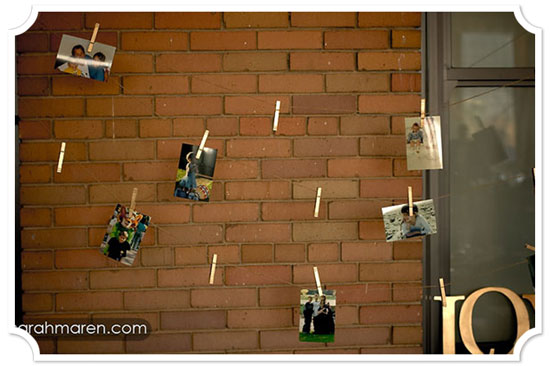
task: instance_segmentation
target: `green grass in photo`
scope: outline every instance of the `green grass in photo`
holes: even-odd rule
[[[334,334],[311,334],[300,332],[299,335],[299,340],[302,342],[319,342],[323,343],[334,342]]]

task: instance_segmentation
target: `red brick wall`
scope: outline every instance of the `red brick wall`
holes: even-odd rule
[[[145,341],[81,341],[46,339],[40,341],[42,352],[154,353],[158,352],[421,353],[421,241],[385,243],[380,207],[402,202],[409,184],[418,198],[422,195],[420,173],[406,171],[403,117],[417,115],[420,103],[420,13],[43,13],[28,31],[17,37],[18,112],[22,119],[20,127],[23,310],[26,320],[36,317],[93,319],[106,316],[145,318],[155,330]],[[152,223],[133,268],[104,259],[97,251],[115,203],[129,203],[133,187],[139,187],[137,210],[152,216]],[[62,33],[89,38],[95,22],[101,23],[97,41],[118,47],[109,82],[105,84],[64,75],[52,69]],[[205,129],[211,130],[207,145],[219,149],[212,203],[192,203],[171,196],[181,143],[198,143]],[[323,284],[337,290],[337,328],[335,344],[298,343],[299,288],[314,288],[313,265],[318,266]],[[208,286],[209,258],[217,252],[219,264],[214,285]],[[320,217],[313,218],[315,187],[324,186]],[[62,175],[55,172],[61,140],[68,142]],[[274,135],[271,128],[276,99],[282,101],[278,133]]]

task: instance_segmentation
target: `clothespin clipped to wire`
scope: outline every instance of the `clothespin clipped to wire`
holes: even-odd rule
[[[210,285],[214,284],[215,272],[217,260],[217,254],[213,254],[211,266],[210,272],[209,283]]]
[[[526,243],[525,246],[525,248],[530,250],[534,252],[535,252],[535,247],[531,245]]]
[[[91,53],[93,49],[99,28],[100,24],[98,23],[96,23],[94,29],[91,39],[88,46],[87,51],[89,53]]]
[[[273,131],[276,132],[278,127],[278,123],[280,110],[280,106],[281,102],[277,100],[276,103],[274,118],[273,127]]]
[[[205,144],[209,134],[209,130],[205,130],[205,132],[204,134],[198,150],[197,153],[196,158],[197,160],[201,158],[200,157],[204,148]]]
[[[320,279],[318,270],[316,266],[313,267],[316,284],[318,291],[319,296],[323,296],[323,293]]]
[[[440,289],[441,293],[441,299],[443,307],[446,307],[447,305],[446,297],[445,286],[443,278],[439,278]]]
[[[64,157],[65,150],[66,144],[65,142],[62,142],[59,156],[57,169],[57,173],[61,173],[62,172],[62,168]]]
[[[315,204],[314,215],[315,218],[319,217],[319,213],[321,196],[322,188],[318,186],[317,191],[316,200]]]
[[[420,125],[422,129],[424,127],[425,113],[425,109],[426,99],[424,98],[421,99],[420,114]]]
[[[138,191],[138,188],[134,187],[133,190],[131,202],[129,210],[130,214],[131,215],[132,215],[135,209],[136,204],[136,200]]]
[[[408,186],[408,200],[409,212],[409,216],[414,216],[413,203],[412,186]]]

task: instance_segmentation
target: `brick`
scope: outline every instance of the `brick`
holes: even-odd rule
[[[390,342],[390,327],[369,327],[367,328],[341,328],[336,331],[334,346],[347,345],[365,345],[374,344],[372,345],[387,344]]]
[[[360,12],[358,15],[358,23],[359,27],[419,27],[421,22],[421,12]]]
[[[349,282],[353,282],[357,281],[357,264],[319,264],[321,265],[316,265],[319,271],[321,278],[324,278],[324,282],[330,283]],[[293,282],[306,284],[315,283],[314,272],[313,274],[312,265],[295,265],[293,272]]]
[[[391,130],[392,134],[404,135],[406,134],[405,127],[405,116],[392,116],[391,119]],[[413,115],[411,116],[407,116],[410,117],[417,117]]]
[[[104,339],[98,339],[93,336],[88,337],[81,337],[81,339],[64,337],[59,337],[56,344],[56,353],[63,354],[120,354],[125,352],[124,341],[119,335],[117,338]]]
[[[56,120],[54,123],[54,134],[57,139],[91,139],[103,137],[104,132],[103,121],[99,120]]]
[[[206,267],[199,268],[189,268],[167,269],[158,269],[158,287],[187,287],[204,286],[209,284],[210,268]],[[222,282],[222,269],[215,272],[214,285],[220,285]]]
[[[105,136],[112,138],[131,138],[138,137],[138,133],[137,122],[135,119],[118,119],[112,118],[105,122]]]
[[[359,223],[359,235],[360,239],[369,240],[385,240],[386,236],[385,233],[384,224],[382,220],[377,220],[375,221],[367,221]]]
[[[19,170],[19,177],[20,183],[46,183],[50,182],[51,178],[51,167],[48,165],[20,165]]]
[[[306,119],[303,117],[279,117],[279,125],[277,130],[275,134],[281,136],[296,136],[300,135],[301,136],[306,134]]]
[[[392,252],[393,247],[391,243],[381,242],[376,242],[372,243],[368,242],[353,243],[342,243],[342,261],[350,261],[354,262],[367,261],[390,261],[393,259]]]
[[[360,309],[360,323],[368,325],[379,324],[419,323],[422,321],[422,305],[371,305],[369,306],[362,306]]]
[[[251,50],[256,49],[256,33],[251,31],[222,31],[218,32],[191,32],[190,37],[190,49],[195,51],[198,50]]]
[[[298,304],[300,287],[289,286],[285,287],[260,287],[260,306],[264,307],[267,306],[295,306]]]
[[[92,249],[80,249],[56,250],[55,255],[55,267],[58,269],[70,268],[74,269],[95,268],[100,268],[121,266],[120,264],[113,261],[101,254],[97,248]],[[103,234],[106,230],[102,230]]]
[[[392,48],[421,48],[421,32],[418,30],[392,30]]]
[[[86,188],[81,186],[41,186],[36,187],[20,187],[20,200],[21,204],[38,205],[76,204],[86,203]]]
[[[82,13],[76,12],[39,12],[36,20],[34,24],[28,29],[29,31],[48,30],[77,30],[82,28]]]
[[[207,127],[205,128],[209,130],[209,136],[233,136],[238,135],[239,129],[239,124],[238,119],[232,117],[228,118],[222,117],[224,118],[209,118],[207,121]]]
[[[269,263],[273,262],[273,246],[270,244],[263,244],[259,245],[242,245],[241,247],[242,263]]]
[[[272,115],[277,101],[281,101],[280,112],[281,114],[288,113],[290,109],[290,98],[287,96],[225,96],[225,114],[236,114],[240,115],[255,114],[267,114]]]
[[[49,82],[48,78],[43,77],[21,78],[20,76],[17,80],[17,87],[18,95],[23,96],[44,96],[49,95],[50,91]]]
[[[390,131],[389,127],[390,125],[388,116],[343,116],[340,123],[340,131],[342,135],[371,135],[388,134]]]
[[[324,45],[325,49],[384,49],[389,47],[389,35],[388,31],[382,30],[371,30],[367,31],[363,30],[349,30],[344,31],[325,31]]]
[[[88,286],[88,276],[86,272],[24,272],[22,275],[22,288],[24,291],[41,290],[71,290],[86,289]]]
[[[300,178],[323,177],[326,173],[326,164],[324,160],[302,159],[288,159],[284,160],[268,160],[262,161],[262,178]]]
[[[168,245],[179,244],[189,244],[187,243],[200,244],[217,243],[223,241],[223,229],[221,225],[198,225],[195,224],[191,225],[181,225],[174,227],[158,227],[159,231],[159,243]]]
[[[52,269],[53,265],[53,252],[49,251],[23,251],[21,254],[21,266],[23,270],[30,269]]]
[[[225,244],[223,245],[212,245],[208,246],[208,258],[212,258],[213,254],[217,254],[218,258],[217,259],[217,264],[230,264],[241,263],[240,245],[231,245]]]
[[[20,211],[20,223],[21,227],[31,227],[46,226],[50,226],[51,222],[51,210],[48,208],[29,208],[23,207]]]
[[[203,118],[195,118],[189,117],[187,118],[177,118],[173,120],[173,136],[203,136],[205,130]]]
[[[257,91],[257,83],[255,75],[201,75],[199,76],[193,76],[191,80],[191,87],[192,93],[199,94],[203,93],[206,94],[218,94],[253,93]]]
[[[172,119],[144,119],[139,121],[139,126],[140,134],[139,132],[140,137],[167,137],[172,135]]]
[[[252,221],[257,221],[259,216],[258,212],[259,210],[259,205],[254,203],[233,203],[215,204],[211,203],[207,205],[197,205],[193,206],[193,222],[229,222]]]
[[[138,291],[124,291],[124,308],[132,310],[139,309],[163,310],[172,309],[185,309],[190,307],[190,292],[187,290],[177,289],[179,290],[160,290]]]
[[[55,218],[54,218],[56,226],[78,226],[101,225],[106,225],[113,212],[113,206],[95,206],[91,207],[69,207],[55,208],[54,211]]]
[[[233,225],[226,225],[226,241],[231,242],[282,242],[290,240],[290,226],[287,224],[237,224]]]
[[[338,305],[337,309],[338,313],[338,316],[337,321],[339,325],[351,325],[358,324],[359,322],[358,310],[356,306],[342,306]]]
[[[223,55],[223,71],[287,71],[287,54],[283,53],[271,52],[267,53],[263,52],[256,52],[252,53],[228,53]]]
[[[86,28],[94,28],[95,23],[100,23],[102,29],[148,29],[152,28],[152,13],[140,12],[115,12],[95,13],[89,12],[84,14],[86,19],[85,24]]]
[[[54,68],[55,60],[55,55],[49,55],[39,54],[37,55],[20,55],[16,58],[16,62],[17,72],[19,76],[24,75],[51,75],[56,73]]]
[[[24,33],[16,36],[16,48],[17,52],[41,52],[48,51],[48,35],[45,33]]]
[[[226,28],[278,28],[282,27],[284,28],[288,27],[289,21],[288,13],[284,12],[224,12],[224,22]]]
[[[40,229],[38,230],[23,230],[21,233],[22,237],[21,239],[23,248],[49,248],[72,247],[80,247],[88,245],[86,229]]]
[[[338,348],[336,349],[323,349],[301,350],[297,350],[296,349],[295,354],[359,354],[359,350],[357,349],[346,349]]]
[[[358,196],[358,182],[350,180],[334,180],[330,181],[318,180],[313,181],[298,181],[293,183],[293,199],[311,199],[314,197],[317,187],[322,187],[322,198],[353,198]]]
[[[123,163],[123,179],[126,181],[158,181],[175,180],[178,163],[176,162],[143,162],[139,163]]]
[[[19,138],[23,140],[32,139],[48,139],[52,136],[51,131],[51,122],[48,120],[40,120],[36,121],[19,121]]]
[[[189,222],[190,212],[190,207],[186,204],[160,204],[156,205],[148,204],[140,204],[139,207],[139,211],[142,213],[150,216],[155,224],[183,224]]]
[[[247,182],[227,182],[225,185],[225,200],[269,200],[290,199],[291,196],[289,183],[282,181],[274,181],[260,182],[251,181]]]
[[[291,140],[287,139],[260,140],[252,139],[236,139],[236,140],[227,140],[227,156],[239,158],[246,157],[264,158],[267,157],[290,157],[291,145]]]
[[[90,288],[95,289],[122,288],[131,288],[154,287],[156,284],[156,270],[139,270],[133,269],[131,270],[125,270],[95,271],[90,272]]]
[[[85,31],[81,32],[75,31],[69,32],[50,32],[50,39],[49,43],[51,52],[58,52],[60,45],[62,37],[64,34],[84,39],[90,39],[92,32],[90,31]],[[96,42],[101,43],[112,46],[118,49],[118,35],[116,31],[100,31],[97,35]]]
[[[413,188],[413,196],[421,198],[422,196],[422,179],[413,178],[411,179],[377,179],[361,180],[360,189],[360,196],[366,198],[402,198],[406,197],[407,187],[410,186]]]
[[[323,262],[333,262],[338,261],[339,258],[340,248],[338,243],[325,243],[321,244],[308,244],[308,262],[314,262],[312,263]]]
[[[225,350],[229,351],[239,349],[258,349],[258,336],[256,331],[250,331],[236,332],[226,331],[224,332],[198,333],[193,333],[193,348],[195,351],[218,350]]]
[[[305,156],[303,157],[334,156],[353,156],[358,154],[358,140],[353,138],[338,137],[340,138],[316,138],[298,139],[294,140],[294,156],[298,157]]]
[[[280,263],[300,263],[305,261],[305,248],[303,244],[281,244],[275,243],[275,262]]]
[[[276,75],[268,74],[259,76],[259,92],[274,92],[297,93],[305,93],[324,92],[324,79],[322,74],[286,74]]]
[[[322,27],[355,27],[356,21],[356,13],[352,12],[291,12],[291,25],[294,27],[315,27],[313,28]]]
[[[262,350],[277,349],[285,349],[308,348],[318,348],[321,346],[315,343],[300,342],[298,337],[299,333],[297,329],[289,329],[287,330],[268,330],[260,332],[260,342]],[[298,297],[294,302],[298,301]]]
[[[292,326],[292,309],[250,309],[248,310],[228,310],[227,320],[228,328],[260,328],[258,329],[288,327]]]
[[[420,262],[416,263],[409,263],[405,262],[401,263],[375,264],[360,264],[360,281],[374,281],[378,280],[389,281],[409,281],[420,280],[422,277],[422,266]]]
[[[422,175],[422,171],[418,170],[409,171],[407,167],[407,161],[404,157],[403,159],[393,159],[393,176],[399,177],[412,176],[421,177]]]
[[[98,82],[92,79],[84,78],[78,78],[68,75],[61,76],[52,78],[52,94],[58,96],[89,95],[112,95],[119,94],[120,90],[120,85],[119,77],[113,76],[109,77],[108,81],[104,82]]]
[[[406,242],[394,242],[394,249],[393,256],[395,260],[422,260],[422,242],[404,241]]]
[[[84,311],[97,310],[121,310],[123,303],[123,297],[121,292],[116,292],[110,291],[108,292],[77,292],[56,294],[56,311],[79,311],[86,310]]]
[[[354,200],[352,201],[343,201],[331,202],[329,205],[329,219],[356,219],[379,218],[383,217],[381,211],[382,207],[391,206],[391,200],[385,201],[376,200],[374,201],[364,201]]]
[[[139,160],[154,159],[154,141],[122,141],[118,140],[116,141],[103,141],[93,142],[89,144],[89,154],[90,160],[113,160],[117,161],[124,160]]]
[[[405,74],[401,73],[397,74],[393,73],[391,77],[391,91],[398,92],[421,92],[421,74]]]
[[[60,142],[49,142],[45,143],[22,143],[19,147],[19,157],[21,162],[30,161],[34,162],[51,161],[57,162],[58,161],[61,144]],[[66,145],[64,160],[65,161],[85,160],[86,154],[86,147],[85,143],[71,142]]]
[[[336,117],[312,117],[308,119],[308,135],[337,135],[339,128],[339,119]]]
[[[370,137],[362,137],[360,140],[360,154],[368,156],[402,156],[406,155],[406,146],[405,142],[401,136],[397,137],[397,136],[374,136]]]
[[[326,203],[321,202],[319,210],[319,218],[314,217],[314,194],[313,192],[310,198],[311,202],[284,202],[262,203],[262,221],[294,221],[307,220],[324,219],[326,216]]]
[[[188,48],[188,34],[183,32],[168,32],[157,31],[153,32],[121,32],[121,49],[129,51],[186,51]]]
[[[123,90],[125,94],[185,94],[189,92],[188,81],[188,76],[171,75],[169,76],[159,75],[153,76],[126,76],[123,78],[124,86]]]
[[[423,354],[423,347],[395,347],[392,346],[388,347],[377,347],[361,348],[361,353],[364,354]]]
[[[410,52],[359,52],[357,57],[358,63],[358,70],[367,70],[371,71],[376,70],[421,70],[421,52]]]
[[[380,73],[353,73],[331,74],[326,75],[326,86],[327,92],[374,92],[389,91],[390,80],[389,75]]]
[[[303,71],[315,70],[316,71],[351,71],[355,70],[355,53],[327,52],[292,52],[290,55],[290,70]]]
[[[392,302],[417,302],[421,301],[422,297],[423,287],[421,281],[416,283],[396,283],[392,285]]]
[[[175,265],[201,264],[208,264],[207,247],[201,247],[193,246],[191,247],[179,247],[175,248]]]
[[[223,179],[221,180],[257,178],[258,174],[258,162],[256,161],[223,160],[217,162],[216,167],[214,174],[214,180]]]
[[[177,353],[190,351],[192,342],[191,338],[191,334],[179,333],[169,334],[171,333],[162,333],[160,334],[152,334],[147,336],[147,338],[134,341],[130,339],[127,340],[126,345],[126,351],[129,353],[144,353],[148,354],[155,353]]]
[[[25,312],[36,312],[51,311],[53,304],[53,298],[51,294],[43,294],[45,293],[34,294],[24,293],[22,296],[22,310]]]
[[[221,55],[201,53],[199,54],[160,54],[156,56],[156,72],[212,72],[221,71],[222,58]]]
[[[419,112],[420,108],[420,95],[361,95],[359,98],[359,113],[406,113]]]
[[[156,99],[155,110],[157,114],[165,116],[166,115],[193,115],[216,114],[222,114],[222,97],[206,96],[197,97],[193,96],[189,96],[187,97],[157,97]]]
[[[225,311],[216,310],[212,311],[180,311],[160,312],[160,322],[162,330],[179,330],[202,329],[224,329],[226,322]]]
[[[227,307],[231,308],[240,307],[251,307],[256,306],[256,289],[252,288],[235,289],[231,288],[232,289],[217,288],[219,289],[195,289],[191,291],[191,303],[193,307],[223,308]]]
[[[400,326],[398,327],[393,327],[393,331],[392,338],[393,344],[422,344],[422,327],[418,326]]]
[[[321,31],[258,31],[258,49],[322,49],[322,38],[323,36]]]
[[[336,291],[337,297],[337,305],[352,304],[379,303],[384,302],[389,302],[391,297],[390,285],[385,283],[367,283],[369,284],[345,285],[339,285],[333,286]]]
[[[221,25],[221,17],[220,13],[214,12],[155,12],[155,29],[219,29]]]
[[[115,74],[126,73],[149,73],[153,71],[153,56],[150,54],[136,54],[130,53],[128,54],[117,52],[114,57],[111,71]]]
[[[225,283],[228,285],[252,285],[279,284],[290,283],[292,275],[292,270],[290,266],[278,266],[272,265],[270,266],[249,266],[225,267]]]
[[[357,110],[357,97],[350,95],[301,95],[293,97],[292,112],[296,114],[340,114],[355,113]]]
[[[103,98],[88,98],[86,104],[86,112],[88,116],[107,116],[111,117],[120,115],[125,116],[150,116],[153,112],[153,103],[152,98],[148,97],[125,97]]]
[[[157,140],[157,159],[180,159],[182,141],[178,139],[171,139],[169,140]],[[212,138],[208,139],[205,146],[213,149],[217,150],[217,159],[223,158],[224,154],[224,140],[220,139],[216,140]],[[187,139],[185,143],[198,146],[202,139]]]
[[[333,222],[331,223],[293,223],[293,237],[294,241],[323,241],[346,240],[350,240],[357,239],[358,234],[357,223],[337,223]]]
[[[32,117],[74,117],[83,116],[84,110],[84,98],[43,98],[39,99],[35,98],[18,98],[18,114],[21,118]]]

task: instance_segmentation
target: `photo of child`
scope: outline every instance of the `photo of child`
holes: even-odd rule
[[[177,197],[184,198],[196,201],[209,201],[212,188],[214,171],[217,153],[216,149],[204,147],[200,159],[196,158],[199,146],[187,144],[182,144],[179,163],[176,178],[174,194]]]
[[[440,116],[431,116],[425,118],[422,125],[419,117],[409,118],[405,118],[407,164],[408,170],[419,170],[442,169],[442,158]]]
[[[302,289],[300,299],[300,308],[299,339],[302,342],[334,342],[335,324],[336,290],[324,290],[321,297],[317,289]]]
[[[410,215],[410,208],[408,204],[393,206],[382,208],[382,212],[387,242],[434,234],[437,232],[436,225],[436,218],[433,200],[426,200],[413,203],[413,215]]]
[[[89,55],[86,49],[90,41],[83,39],[67,35],[63,35],[58,52],[54,68],[66,73],[81,77],[88,78],[100,81],[107,82],[116,49],[115,47],[95,42],[92,51]]]
[[[108,225],[107,231],[100,246],[101,253],[112,259],[128,265],[132,265],[139,249],[140,244],[150,223],[150,217],[128,209],[124,206],[118,203]]]

